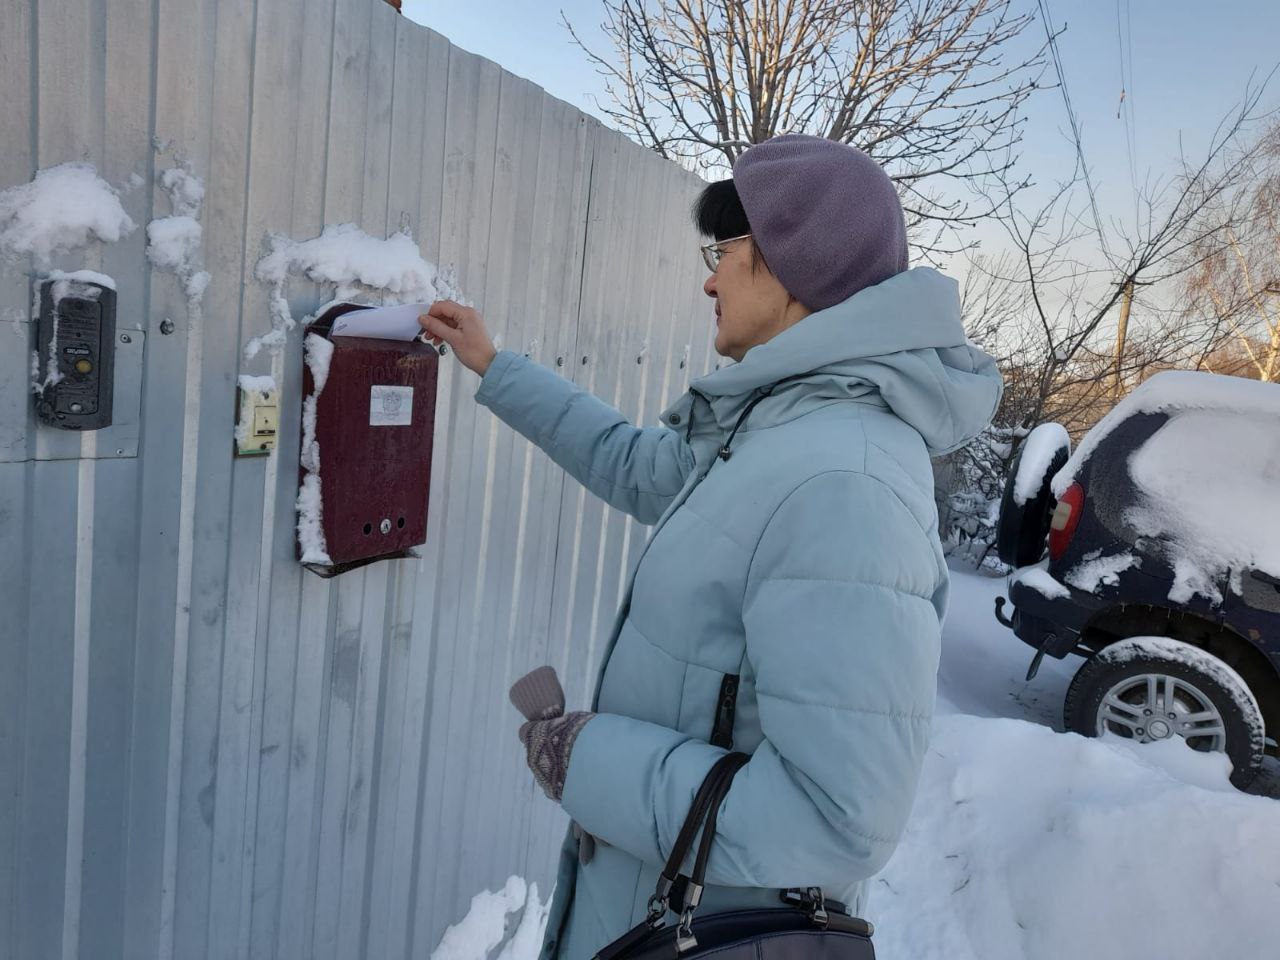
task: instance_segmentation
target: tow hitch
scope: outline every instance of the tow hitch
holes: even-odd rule
[[[1012,620],[1004,615],[1003,610],[1004,606],[1008,602],[1004,596],[995,597],[995,617],[1001,624],[1008,628],[1013,629],[1014,625]]]

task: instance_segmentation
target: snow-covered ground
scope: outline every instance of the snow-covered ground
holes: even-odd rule
[[[1126,960],[1150,956],[1170,960],[1270,960],[1280,955],[1280,801],[1280,767],[1272,763],[1251,796],[1230,787],[1225,756],[1196,754],[1178,740],[1138,747],[1113,739],[1098,741],[1060,732],[1063,697],[1079,660],[1045,660],[1033,682],[1023,680],[1032,652],[993,618],[994,598],[1004,592],[1004,580],[954,568],[951,610],[945,627],[936,726],[909,828],[891,863],[873,881],[868,916],[875,924],[879,960]],[[545,919],[545,904],[515,877],[502,892],[478,894],[471,914],[448,932],[432,960],[534,960],[534,923]]]
[[[1168,960],[1211,958],[1266,960],[1280,956],[1280,802],[1280,777],[1272,763],[1251,797],[1231,788],[1225,756],[1196,754],[1179,740],[1135,747],[1116,739],[1098,741],[1060,732],[1063,697],[1080,659],[1045,660],[1033,682],[1023,680],[1033,651],[993,619],[994,598],[1004,591],[1004,580],[956,569],[940,674],[938,716],[911,823],[894,859],[874,882],[869,914],[877,927],[877,953],[881,960],[1071,960],[1159,956]]]

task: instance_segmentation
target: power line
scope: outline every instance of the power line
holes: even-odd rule
[[[1056,39],[1057,34],[1052,28],[1047,6],[1047,0],[1036,0],[1044,25],[1048,44],[1058,82],[1062,95],[1073,137],[1077,159],[1089,198],[1091,211],[1101,247],[1107,258],[1112,259],[1098,209],[1096,193],[1088,166],[1085,160],[1082,143],[1082,133],[1071,100]]]
[[[1131,0],[1124,0],[1125,4],[1128,69],[1128,85],[1129,95],[1128,99],[1129,115],[1129,121],[1135,147],[1138,141],[1136,129],[1136,103],[1135,99],[1136,91],[1133,73],[1134,54],[1131,9]],[[1136,180],[1136,159],[1134,175]]]
[[[1122,27],[1121,0],[1116,0],[1116,19],[1119,67],[1121,88],[1117,119],[1122,121],[1124,129],[1127,157],[1136,224],[1140,214],[1137,174],[1136,152],[1137,140],[1134,104],[1133,53],[1130,0],[1124,0],[1124,15]]]

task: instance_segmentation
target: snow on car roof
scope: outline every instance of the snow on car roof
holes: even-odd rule
[[[1135,414],[1192,410],[1216,411],[1275,418],[1280,428],[1280,384],[1264,382],[1198,371],[1165,371],[1154,375],[1129,393],[1087,433],[1062,469],[1054,477],[1051,489],[1057,498],[1074,482],[1078,470],[1117,425]]]
[[[1169,599],[1184,604],[1198,594],[1217,604],[1223,600],[1219,584],[1230,577],[1232,591],[1239,593],[1242,571],[1253,569],[1280,576],[1280,501],[1273,492],[1280,477],[1280,385],[1185,370],[1157,374],[1130,394],[1087,434],[1080,447],[1054,479],[1052,488],[1058,496],[1073,482],[1076,471],[1117,424],[1138,413],[1169,412],[1171,418],[1128,457],[1128,473],[1140,495],[1123,516],[1136,535],[1163,542],[1175,575]]]

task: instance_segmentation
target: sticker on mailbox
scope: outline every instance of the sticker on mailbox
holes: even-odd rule
[[[408,386],[372,385],[371,390],[369,425],[375,426],[410,425],[412,420],[413,388]]]

